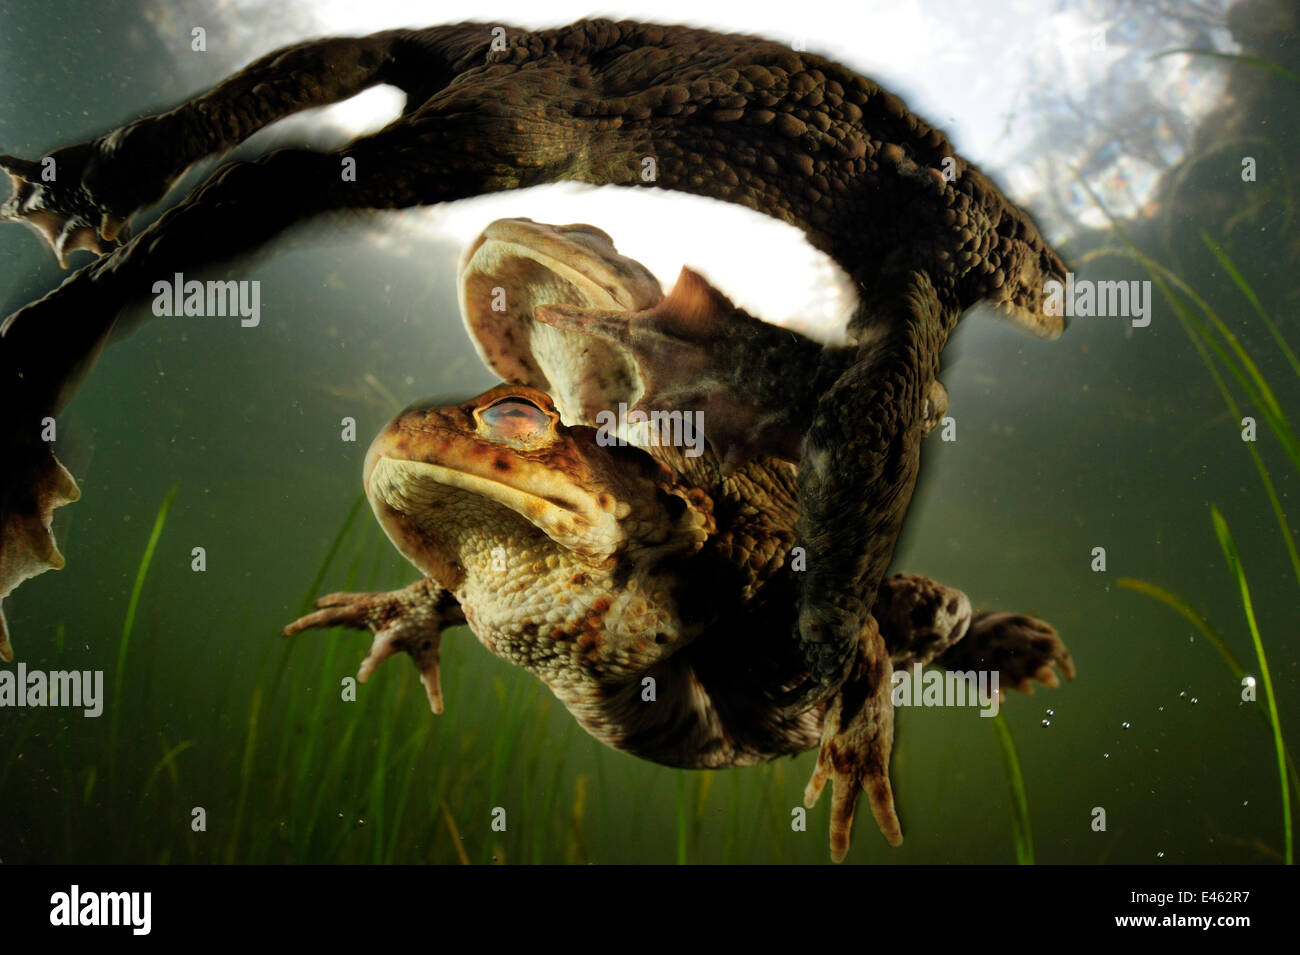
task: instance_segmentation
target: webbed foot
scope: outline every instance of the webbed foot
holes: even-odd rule
[[[892,845],[901,843],[901,831],[894,808],[888,769],[893,735],[892,672],[932,663],[953,671],[997,670],[999,699],[1004,699],[1006,685],[1025,693],[1033,693],[1032,680],[1053,687],[1059,686],[1056,670],[1071,680],[1076,670],[1069,652],[1051,625],[1028,615],[985,611],[973,615],[966,594],[917,574],[896,574],[882,581],[867,629],[859,641],[850,674],[830,700],[823,718],[821,749],[815,771],[805,793],[805,803],[811,808],[829,778],[834,786],[831,827],[831,858],[840,862],[847,851],[859,786],[866,790],[877,825]]]
[[[80,497],[80,491],[74,479],[47,447],[34,449],[34,461],[25,464],[21,459],[27,455],[21,448],[5,466],[4,483],[0,488],[0,602],[22,582],[51,569],[62,569],[65,560],[57,547],[51,528],[54,509],[75,501]],[[14,658],[1,602],[0,605],[0,661],[9,662]]]
[[[805,806],[814,807],[828,779],[832,785],[830,848],[833,861],[842,862],[848,850],[859,792],[865,790],[872,813],[882,834],[891,845],[901,845],[902,833],[894,803],[888,768],[893,739],[893,707],[891,697],[892,664],[874,618],[870,618],[859,642],[859,654],[852,671],[829,702],[823,719],[821,747],[814,772],[805,790]]]
[[[380,663],[397,652],[408,652],[419,671],[433,713],[441,714],[444,708],[439,673],[440,645],[444,629],[464,622],[464,615],[454,598],[426,577],[403,589],[384,593],[332,593],[316,600],[317,610],[298,619],[285,627],[282,634],[289,636],[313,628],[344,627],[370,631],[375,635],[371,646],[358,671],[358,682],[365,683]]]
[[[77,251],[89,251],[98,256],[111,250],[127,238],[129,213],[113,209],[94,196],[87,180],[100,154],[98,142],[66,147],[37,162],[0,154],[0,168],[8,174],[13,193],[0,206],[0,220],[21,222],[33,228],[51,249],[61,268],[67,269],[67,255]]]
[[[1033,695],[1033,680],[1052,688],[1060,686],[1056,670],[1068,680],[1073,679],[1076,671],[1072,657],[1055,630],[1048,624],[1029,615],[983,611],[974,615],[966,637],[943,653],[936,661],[947,670],[977,671],[984,670],[999,672],[999,698],[1005,698],[1005,689],[1009,687],[1027,695]]]

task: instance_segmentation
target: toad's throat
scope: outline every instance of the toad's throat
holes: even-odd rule
[[[502,508],[525,520],[571,552],[589,559],[602,559],[615,553],[623,537],[614,514],[570,488],[525,488],[514,483],[437,464],[380,456],[376,458],[367,480],[369,498],[381,524],[402,552],[426,573],[434,573],[437,566],[427,566],[418,556],[428,557],[429,546],[454,535],[461,526],[487,519],[489,523],[500,523]],[[488,518],[495,511],[495,521]]]

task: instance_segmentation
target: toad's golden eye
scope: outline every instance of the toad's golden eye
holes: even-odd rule
[[[545,434],[550,426],[550,419],[542,410],[532,403],[522,398],[509,398],[495,404],[481,412],[480,419],[490,436],[508,441],[525,440]]]

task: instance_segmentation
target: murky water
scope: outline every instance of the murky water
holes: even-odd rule
[[[596,195],[505,196],[457,210],[454,227],[433,213],[319,223],[283,238],[239,268],[238,278],[262,283],[261,324],[251,329],[230,318],[151,319],[109,350],[60,421],[59,452],[84,492],[56,521],[67,569],[29,581],[4,603],[18,659],[30,669],[103,670],[106,700],[99,718],[64,709],[0,708],[0,861],[826,861],[826,803],[811,812],[807,832],[790,830],[814,754],[753,769],[687,774],[639,761],[591,742],[535,679],[489,655],[462,629],[444,642],[445,716],[433,718],[407,662],[385,664],[352,704],[338,699],[368,643],[358,634],[277,636],[315,591],[398,588],[416,577],[362,510],[331,550],[360,489],[360,465],[370,437],[406,403],[434,393],[468,398],[496,382],[478,360],[456,314],[455,267],[464,236],[503,214],[595,223],[671,281],[674,258],[717,273],[718,282],[761,314],[763,293],[744,286],[747,275],[806,286],[808,307],[834,313],[821,264],[781,274],[782,246],[761,246],[702,203],[664,217],[647,191],[634,215]],[[1299,474],[1240,382],[1213,358],[1240,411],[1233,414],[1173,308],[1153,286],[1145,328],[1121,319],[1077,318],[1059,342],[1037,342],[977,311],[966,318],[944,355],[956,440],[931,439],[896,564],[963,589],[977,606],[1034,613],[1058,628],[1079,667],[1072,684],[1009,699],[1004,710],[1023,772],[1035,859],[1051,863],[1280,862],[1285,850],[1278,766],[1262,686],[1245,701],[1242,682],[1202,633],[1160,601],[1119,584],[1127,577],[1165,588],[1207,619],[1248,675],[1263,680],[1239,588],[1216,538],[1210,508],[1222,511],[1240,555],[1285,737],[1300,698],[1300,582],[1239,419],[1258,420],[1258,451],[1292,535]],[[1079,167],[1141,249],[1204,295],[1270,384],[1284,417],[1299,408],[1297,372],[1201,233],[1221,245],[1293,348],[1299,348],[1295,177],[1295,76],[1234,60],[1149,57],[1180,45],[1253,52],[1295,72],[1296,24],[1283,16],[1181,21],[1133,3],[1017,9],[1035,55],[1020,58],[1004,136],[961,123],[965,100],[886,60],[889,36],[861,33],[848,49],[832,8],[785,28],[897,89],[1036,215],[1083,281],[1149,280],[1132,260],[1088,254],[1124,244],[1072,177]],[[250,3],[208,15],[197,6],[0,4],[0,151],[31,157],[181,101],[277,43],[318,32],[277,13],[251,38],[222,28],[260,14]],[[850,860],[878,864],[1016,860],[1009,779],[993,728],[972,709],[902,710],[893,776],[906,842],[890,850],[861,812]],[[948,21],[952,4],[922,3],[900,38],[937,24],[924,72],[958,80],[980,70],[979,48],[998,44],[999,23],[975,10],[968,30]],[[6,314],[55,287],[62,274],[30,230],[0,227],[0,289]],[[1098,22],[1110,97],[1064,98],[1101,89],[1078,46],[1093,43]],[[128,626],[133,589],[160,505],[176,489]],[[210,58],[186,55],[192,24],[209,27]],[[717,13],[695,19],[744,32],[773,28]],[[427,15],[383,9],[374,29]],[[342,418],[356,419],[357,441],[340,440]],[[507,808],[506,832],[491,828],[493,807]],[[678,250],[673,231],[709,237]],[[627,9],[629,15],[671,21],[666,11]],[[193,548],[205,549],[206,570],[193,571]],[[1227,88],[1239,105],[1215,112]]]

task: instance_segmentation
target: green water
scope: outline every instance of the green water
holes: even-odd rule
[[[56,709],[0,709],[0,858],[2,862],[826,862],[828,799],[809,814],[807,832],[790,828],[815,754],[751,769],[698,773],[672,771],[602,747],[586,736],[537,680],[491,656],[462,628],[443,642],[444,716],[433,718],[408,661],[387,662],[351,703],[340,699],[340,681],[355,674],[369,637],[354,632],[277,636],[298,614],[360,491],[360,466],[369,439],[403,405],[432,393],[469,396],[493,385],[456,319],[454,246],[428,239],[397,254],[370,241],[365,225],[343,222],[325,240],[295,234],[239,269],[237,277],[262,282],[262,325],[251,331],[228,319],[152,320],[108,352],[60,422],[60,453],[84,491],[56,522],[68,569],[27,582],[5,605],[18,660],[35,669],[103,669],[110,696],[100,719]],[[1035,859],[1047,863],[1275,863],[1283,859],[1282,808],[1273,740],[1259,711],[1208,642],[1162,604],[1116,585],[1121,576],[1143,578],[1180,595],[1217,627],[1248,673],[1260,675],[1239,593],[1213,531],[1211,504],[1223,511],[1243,560],[1285,734],[1300,732],[1300,592],[1257,473],[1223,400],[1167,303],[1155,299],[1150,327],[1126,333],[1114,322],[1079,318],[1059,342],[1037,342],[978,313],[965,320],[944,356],[957,441],[926,443],[921,481],[894,564],[965,590],[977,606],[1033,613],[1058,628],[1079,666],[1073,684],[1008,699],[1004,711],[1023,774]],[[0,150],[31,156],[195,92],[171,73],[129,5],[82,7],[73,32],[52,4],[38,11],[0,5]],[[876,864],[1015,862],[1012,801],[996,732],[973,709],[902,710],[892,774],[906,841],[889,849],[861,806],[849,861]],[[1224,240],[1222,216],[1210,207],[1173,224],[1174,249],[1134,230],[1148,254],[1180,270],[1250,348],[1285,410],[1295,411],[1300,382],[1225,272],[1195,248],[1202,228]],[[325,567],[321,590],[391,590],[416,578],[362,507]],[[1238,228],[1224,245],[1297,348],[1295,279],[1270,256],[1300,240],[1279,203],[1266,238]],[[29,230],[0,227],[0,280],[5,314],[55,285],[61,274]],[[1298,476],[1261,422],[1259,447],[1285,510],[1294,515]],[[123,622],[156,514],[176,487],[140,596],[121,669]],[[1074,266],[1079,278],[1149,278],[1138,266],[1112,257]],[[1063,249],[1075,264],[1089,248],[1120,245],[1115,235],[1095,231]],[[1295,113],[1276,115],[1269,135],[1291,141]],[[339,440],[344,416],[357,419],[357,441]],[[1093,547],[1106,548],[1106,572],[1090,570]],[[192,548],[206,549],[206,571],[191,571]],[[506,809],[506,832],[491,829],[494,807]],[[1106,831],[1093,830],[1095,807],[1106,810]],[[191,829],[195,808],[205,810],[206,831]]]

